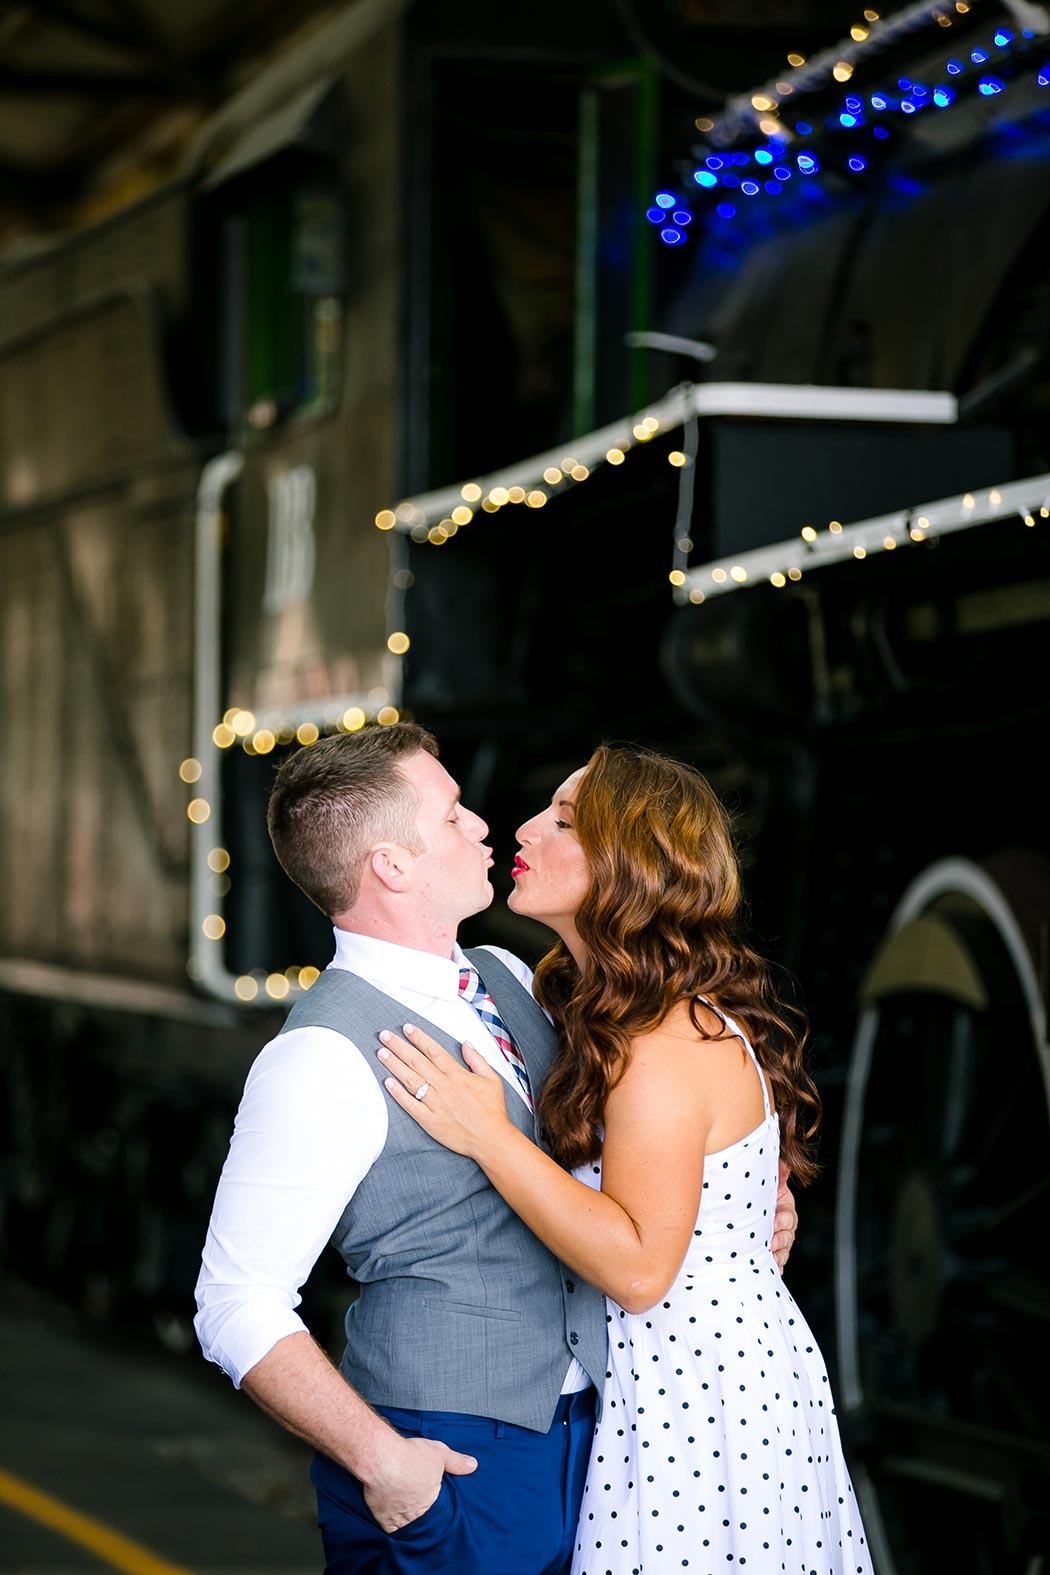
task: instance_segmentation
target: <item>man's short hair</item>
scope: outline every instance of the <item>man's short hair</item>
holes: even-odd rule
[[[269,799],[267,825],[276,856],[286,874],[324,914],[331,918],[354,907],[366,858],[372,848],[384,840],[399,843],[412,852],[422,851],[416,826],[418,797],[400,769],[399,761],[422,750],[438,757],[438,745],[431,734],[414,723],[399,723],[388,726],[371,726],[357,733],[332,735],[300,749],[280,766]]]

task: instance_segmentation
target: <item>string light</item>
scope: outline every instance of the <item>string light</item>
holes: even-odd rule
[[[386,634],[386,649],[375,653],[383,680],[362,693],[333,694],[261,715],[243,701],[228,706],[218,721],[208,715],[219,711],[220,678],[218,655],[222,647],[221,502],[225,491],[243,470],[243,455],[231,451],[207,463],[198,491],[194,654],[197,679],[193,721],[194,753],[176,765],[181,780],[196,789],[185,808],[193,827],[190,867],[190,956],[186,966],[190,977],[216,997],[236,1003],[272,1004],[311,987],[319,970],[292,964],[275,976],[256,968],[234,976],[223,961],[222,944],[227,935],[227,918],[222,906],[238,876],[224,839],[222,754],[239,744],[245,755],[265,760],[279,747],[312,747],[324,734],[355,733],[372,720],[379,726],[399,720],[401,658],[408,647],[408,636],[396,626]],[[382,532],[413,530],[423,519],[411,498],[374,514],[375,527]],[[413,583],[402,552],[395,548],[388,571],[392,607],[400,606],[397,596]],[[464,512],[446,522],[453,532],[473,517],[472,503],[480,500],[481,490],[469,482],[447,507]]]
[[[809,548],[806,571],[846,562],[859,563],[911,543],[920,545],[939,537],[995,522],[1021,521],[1026,528],[1036,528],[1036,515],[1050,519],[1050,473],[992,488],[982,495],[968,493],[922,506],[921,512],[909,509],[848,525],[833,520],[822,534],[807,526],[801,533]],[[779,589],[802,578],[802,569],[793,560],[798,538],[755,549],[734,562],[724,558],[691,568],[673,584],[676,601],[692,604],[763,580]]]
[[[421,495],[389,510],[398,520],[398,530],[420,544],[443,545],[449,540],[449,507],[470,486],[481,500],[482,511],[494,515],[518,503],[535,510],[576,485],[585,485],[605,464],[621,469],[635,448],[684,426],[696,414],[750,413],[825,419],[896,419],[939,423],[956,421],[957,407],[951,395],[844,389],[810,390],[802,397],[793,385],[682,384],[642,411],[623,417],[620,421],[573,439],[573,455],[560,448],[535,455],[495,474]],[[667,462],[682,473],[690,473],[693,462],[686,443],[667,452]],[[548,479],[557,472],[561,480]]]
[[[228,749],[239,737],[247,754],[266,756],[280,744],[297,743],[308,748],[322,736],[322,726],[312,720],[282,722],[276,719],[246,735],[243,729],[257,720],[254,713],[243,707],[230,707],[211,735],[218,750]],[[291,965],[281,973],[252,972],[237,976],[231,983],[232,995],[244,1005],[284,1001],[310,988],[320,974],[316,967]],[[212,846],[204,861],[212,875],[211,890],[215,896],[226,897],[231,889],[231,855],[224,846]],[[340,710],[333,708],[333,716],[326,721],[324,732],[357,732],[367,725],[369,714],[362,705],[353,705]],[[221,912],[207,912],[200,920],[200,931],[207,941],[218,944],[227,935],[227,921]],[[187,818],[196,826],[203,827],[212,817],[211,803],[198,796],[187,803]],[[203,772],[202,763],[190,757],[180,763],[177,774],[189,785],[199,780]],[[372,713],[376,725],[389,725],[401,719],[398,708],[386,703],[377,705]],[[395,655],[403,654],[410,644],[408,636],[397,630],[387,638],[388,649]],[[376,690],[373,697],[378,701],[385,699],[385,691]]]
[[[776,111],[784,97],[818,89],[830,80],[847,81],[858,63],[872,54],[886,49],[923,27],[935,22],[943,26],[944,0],[923,0],[884,20],[877,11],[865,8],[862,18],[851,25],[847,38],[818,55],[808,58],[800,52],[790,52],[787,57],[791,70],[783,80],[779,78],[732,97],[718,118],[706,117],[704,125],[697,121],[697,127],[719,145],[727,146],[739,137],[752,132],[760,104]]]
[[[585,483],[603,466],[622,467],[635,446],[650,442],[659,431],[682,423],[688,396],[674,390],[659,403],[574,442],[575,452],[570,454],[563,450],[549,451],[495,476],[462,483],[416,500],[409,500],[379,512],[375,520],[393,517],[397,528],[421,544],[444,545],[453,533],[457,514],[453,502],[469,496],[485,514],[495,515],[504,508],[523,506],[532,511],[544,508],[551,498]],[[671,464],[682,464],[684,460],[671,460]]]
[[[686,200],[666,192],[660,192],[655,199],[655,205],[647,209],[646,216],[649,222],[658,227],[661,240],[667,245],[676,246],[685,243],[687,227],[692,223],[693,215]],[[693,177],[698,184],[705,185],[704,172],[699,172]]]
[[[741,210],[730,202],[715,202],[716,216],[730,222],[752,211],[752,204],[782,197],[791,170],[784,156],[789,142],[812,133],[812,126],[800,121],[793,126],[764,117],[778,113],[783,97],[818,90],[830,81],[849,83],[858,60],[933,22],[952,25],[943,6],[917,5],[883,23],[875,11],[851,27],[849,40],[814,60],[795,53],[788,57],[793,70],[786,78],[733,99],[721,117],[711,121],[707,136],[712,153],[700,152],[701,165],[691,176],[700,193],[717,199],[722,189],[737,190],[748,199]],[[886,145],[891,132],[881,121],[899,114],[907,119],[929,109],[945,112],[958,102],[958,82],[968,71],[978,98],[989,99],[1004,93],[1008,84],[1000,70],[980,72],[995,55],[1000,62],[1012,55],[1019,61],[1040,44],[1032,28],[1017,33],[1001,25],[995,28],[985,45],[976,46],[961,58],[944,62],[941,81],[930,84],[901,80],[896,91],[881,89],[863,96],[852,93],[826,119],[833,136],[869,134],[876,144]],[[741,179],[737,162],[763,161],[767,150],[727,151],[734,142],[754,135],[756,129],[780,143],[781,165],[773,180]],[[839,156],[825,155],[851,183],[870,168],[867,151],[847,146]],[[1035,73],[1038,86],[1050,86],[1050,70],[1044,62]],[[799,173],[810,176],[821,173],[819,163],[796,164]],[[965,5],[956,15],[967,15],[970,8]],[[866,124],[869,111],[876,121]]]

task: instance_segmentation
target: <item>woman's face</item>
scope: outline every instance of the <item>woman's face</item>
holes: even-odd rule
[[[574,831],[576,790],[585,768],[581,767],[566,779],[556,791],[549,806],[519,828],[516,834],[521,850],[512,869],[513,888],[507,904],[513,911],[545,923],[572,947],[576,934],[574,921],[577,910],[589,890],[591,879],[586,857]]]

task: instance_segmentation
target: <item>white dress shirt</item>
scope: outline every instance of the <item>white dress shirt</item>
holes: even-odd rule
[[[370,1054],[330,1028],[306,1027],[279,1034],[263,1048],[249,1071],[213,1207],[197,1287],[195,1328],[205,1357],[221,1366],[238,1388],[245,1374],[284,1336],[306,1329],[297,1312],[302,1286],[353,1195],[385,1145],[388,1127],[387,1099],[364,1057]],[[460,1041],[468,1040],[500,1075],[516,1098],[525,1098],[512,1068],[477,1013],[459,994],[460,968],[470,965],[458,945],[449,959],[336,928],[333,967],[348,969],[404,1005],[406,1023],[415,1011]],[[488,949],[530,990],[532,970],[510,953],[494,946]],[[576,1361],[571,1360],[563,1392],[584,1388],[590,1380]]]

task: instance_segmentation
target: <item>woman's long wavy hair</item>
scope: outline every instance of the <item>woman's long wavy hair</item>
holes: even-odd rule
[[[807,1028],[801,1014],[775,997],[767,963],[740,938],[741,883],[727,815],[706,779],[693,767],[643,749],[602,746],[593,754],[576,789],[575,829],[592,873],[592,884],[574,919],[586,956],[581,970],[561,941],[538,964],[534,993],[556,1022],[557,1051],[539,1098],[539,1116],[553,1154],[568,1169],[598,1157],[606,1099],[625,1071],[631,1039],[654,1029],[677,1002],[687,999],[697,1032],[707,1038],[696,1013],[696,997],[703,996],[742,1024],[772,1085],[781,1131],[781,1154],[798,1183],[807,1184],[818,1171],[811,1147],[820,1121],[820,1097],[802,1062]]]

